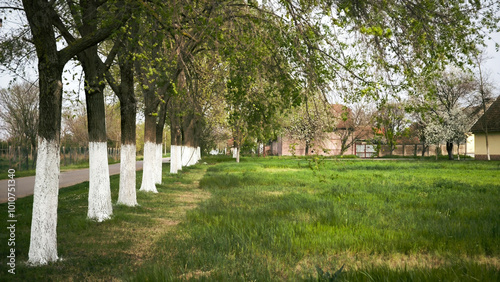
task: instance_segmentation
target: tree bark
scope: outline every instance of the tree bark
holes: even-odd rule
[[[451,160],[455,159],[454,158],[453,153],[453,142],[446,142],[446,147],[448,155],[448,159]]]
[[[97,45],[94,45],[78,54],[78,59],[81,63],[85,76],[85,91],[87,111],[88,130],[89,140],[89,184],[88,207],[88,218],[100,222],[109,219],[112,214],[112,210],[111,195],[107,154],[107,140],[105,118],[104,87],[104,74],[105,70],[98,54],[98,50]],[[83,1],[81,6],[82,20],[82,25],[78,28],[82,36],[89,36],[98,30],[98,20],[97,15],[98,3],[91,1]]]
[[[81,62],[83,70],[85,74],[85,91],[87,111],[88,130],[89,140],[89,181],[88,218],[101,222],[111,217],[112,213],[111,195],[107,154],[107,142],[105,118],[104,91],[104,70],[100,67],[102,64],[97,52],[97,46],[93,46],[78,54],[79,61]]]
[[[59,149],[61,122],[62,92],[62,73],[65,63],[61,61],[57,49],[55,35],[50,21],[46,16],[46,12],[50,8],[49,4],[43,1],[32,1],[24,0],[23,4],[30,27],[37,53],[38,61],[40,100],[39,109],[38,150],[36,174],[34,190],[33,211],[28,262],[35,265],[44,264],[58,259],[57,250],[57,222],[59,166],[60,166]]]
[[[162,155],[163,133],[166,119],[167,109],[167,103],[162,101],[158,115],[158,122],[156,125],[156,152],[155,175],[155,183],[160,184],[162,183]]]
[[[137,109],[136,100],[134,92],[134,77],[133,64],[128,56],[119,56],[119,62],[121,81],[119,88],[115,91],[120,101],[121,125],[121,152],[120,179],[118,200],[118,204],[123,204],[127,206],[137,206],[136,187],[136,113]]]
[[[171,137],[171,154],[170,169],[170,173],[178,173],[178,171],[182,169],[182,156],[181,152],[182,148],[182,143],[181,130],[179,125],[180,123],[175,108],[174,101],[170,99],[169,106],[169,110]]]
[[[196,138],[196,115],[192,112],[185,115],[182,120],[183,144],[184,151],[183,154],[183,166],[190,166],[196,164],[198,161],[197,145]]]
[[[156,149],[156,125],[158,104],[159,102],[151,86],[148,90],[143,90],[145,106],[145,118],[144,141],[144,164],[142,182],[140,190],[141,191],[157,193],[158,192],[155,185],[155,171]]]

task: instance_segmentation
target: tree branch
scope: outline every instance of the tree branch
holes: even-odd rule
[[[102,27],[96,31],[85,36],[81,38],[75,40],[66,47],[59,51],[59,56],[60,62],[64,64],[77,54],[86,49],[104,40],[110,36],[114,32],[124,24],[130,17],[131,12],[131,8],[128,4],[123,6],[124,11],[119,19],[107,26]]]

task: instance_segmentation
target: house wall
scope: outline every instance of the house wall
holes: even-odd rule
[[[287,137],[279,137],[277,142],[273,142],[272,147],[273,147],[273,153],[276,152],[276,155],[285,156],[290,156],[294,155],[299,156],[304,156],[306,147],[304,141],[293,140]],[[341,147],[341,141],[339,137],[334,133],[330,133],[326,139],[319,142],[315,142],[313,148],[309,148],[309,155],[316,154],[328,156],[331,155],[339,155]],[[343,155],[355,155],[355,149],[352,145]],[[275,147],[277,151],[274,151]]]
[[[493,160],[500,160],[500,132],[488,133],[488,141],[489,145],[490,157]],[[487,158],[486,151],[486,147],[485,134],[475,133],[475,158],[479,160],[486,160]]]

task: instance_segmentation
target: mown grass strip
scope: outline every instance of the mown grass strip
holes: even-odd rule
[[[164,174],[164,185],[158,185],[159,194],[137,192],[139,207],[128,207],[114,204],[113,219],[100,223],[87,220],[88,182],[80,184],[60,190],[58,213],[58,252],[61,260],[42,267],[31,267],[26,264],[29,247],[30,228],[32,212],[32,196],[16,200],[17,227],[16,232],[16,275],[12,275],[3,270],[0,274],[0,281],[71,281],[122,280],[157,255],[157,241],[167,234],[174,234],[177,224],[184,220],[186,211],[196,207],[197,203],[205,199],[210,194],[199,190],[196,181],[203,176],[204,170],[202,167],[197,169],[185,169],[179,176],[168,176],[168,172]],[[118,195],[119,175],[111,176],[112,199],[115,204]],[[0,235],[0,242],[6,242],[1,248],[2,264],[5,265],[7,242],[7,234],[3,231]],[[3,203],[0,207],[6,213],[0,213],[0,221],[6,223],[7,206]],[[141,186],[142,172],[137,173],[137,187]],[[170,171],[168,165],[164,165],[164,172]]]

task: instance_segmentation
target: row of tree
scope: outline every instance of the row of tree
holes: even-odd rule
[[[38,152],[29,256],[29,263],[44,264],[58,259],[56,237],[60,138],[63,96],[62,70],[70,60],[76,60],[83,67],[90,160],[90,174],[88,218],[100,221],[110,218],[112,211],[106,153],[107,139],[105,117],[104,87],[108,84],[119,99],[121,142],[121,171],[118,203],[131,206],[137,205],[135,182],[136,118],[139,102],[144,113],[144,166],[141,191],[157,192],[155,184],[161,182],[161,141],[165,122],[169,120],[171,132],[171,172],[175,173],[185,165],[193,164],[200,156],[198,147],[207,133],[217,127],[221,114],[228,119],[238,154],[242,143],[249,135],[258,140],[268,140],[275,130],[274,121],[288,109],[304,105],[318,108],[328,93],[340,93],[348,89],[354,98],[377,97],[382,93],[411,93],[419,81],[426,80],[450,63],[464,64],[484,38],[484,28],[499,28],[495,14],[500,5],[493,0],[458,3],[454,1],[286,1],[196,1],[90,0],[68,1],[24,0],[16,6],[10,0],[7,9],[23,10],[29,25],[2,41],[1,63],[7,65],[18,62],[34,51],[37,60],[39,89]]]

